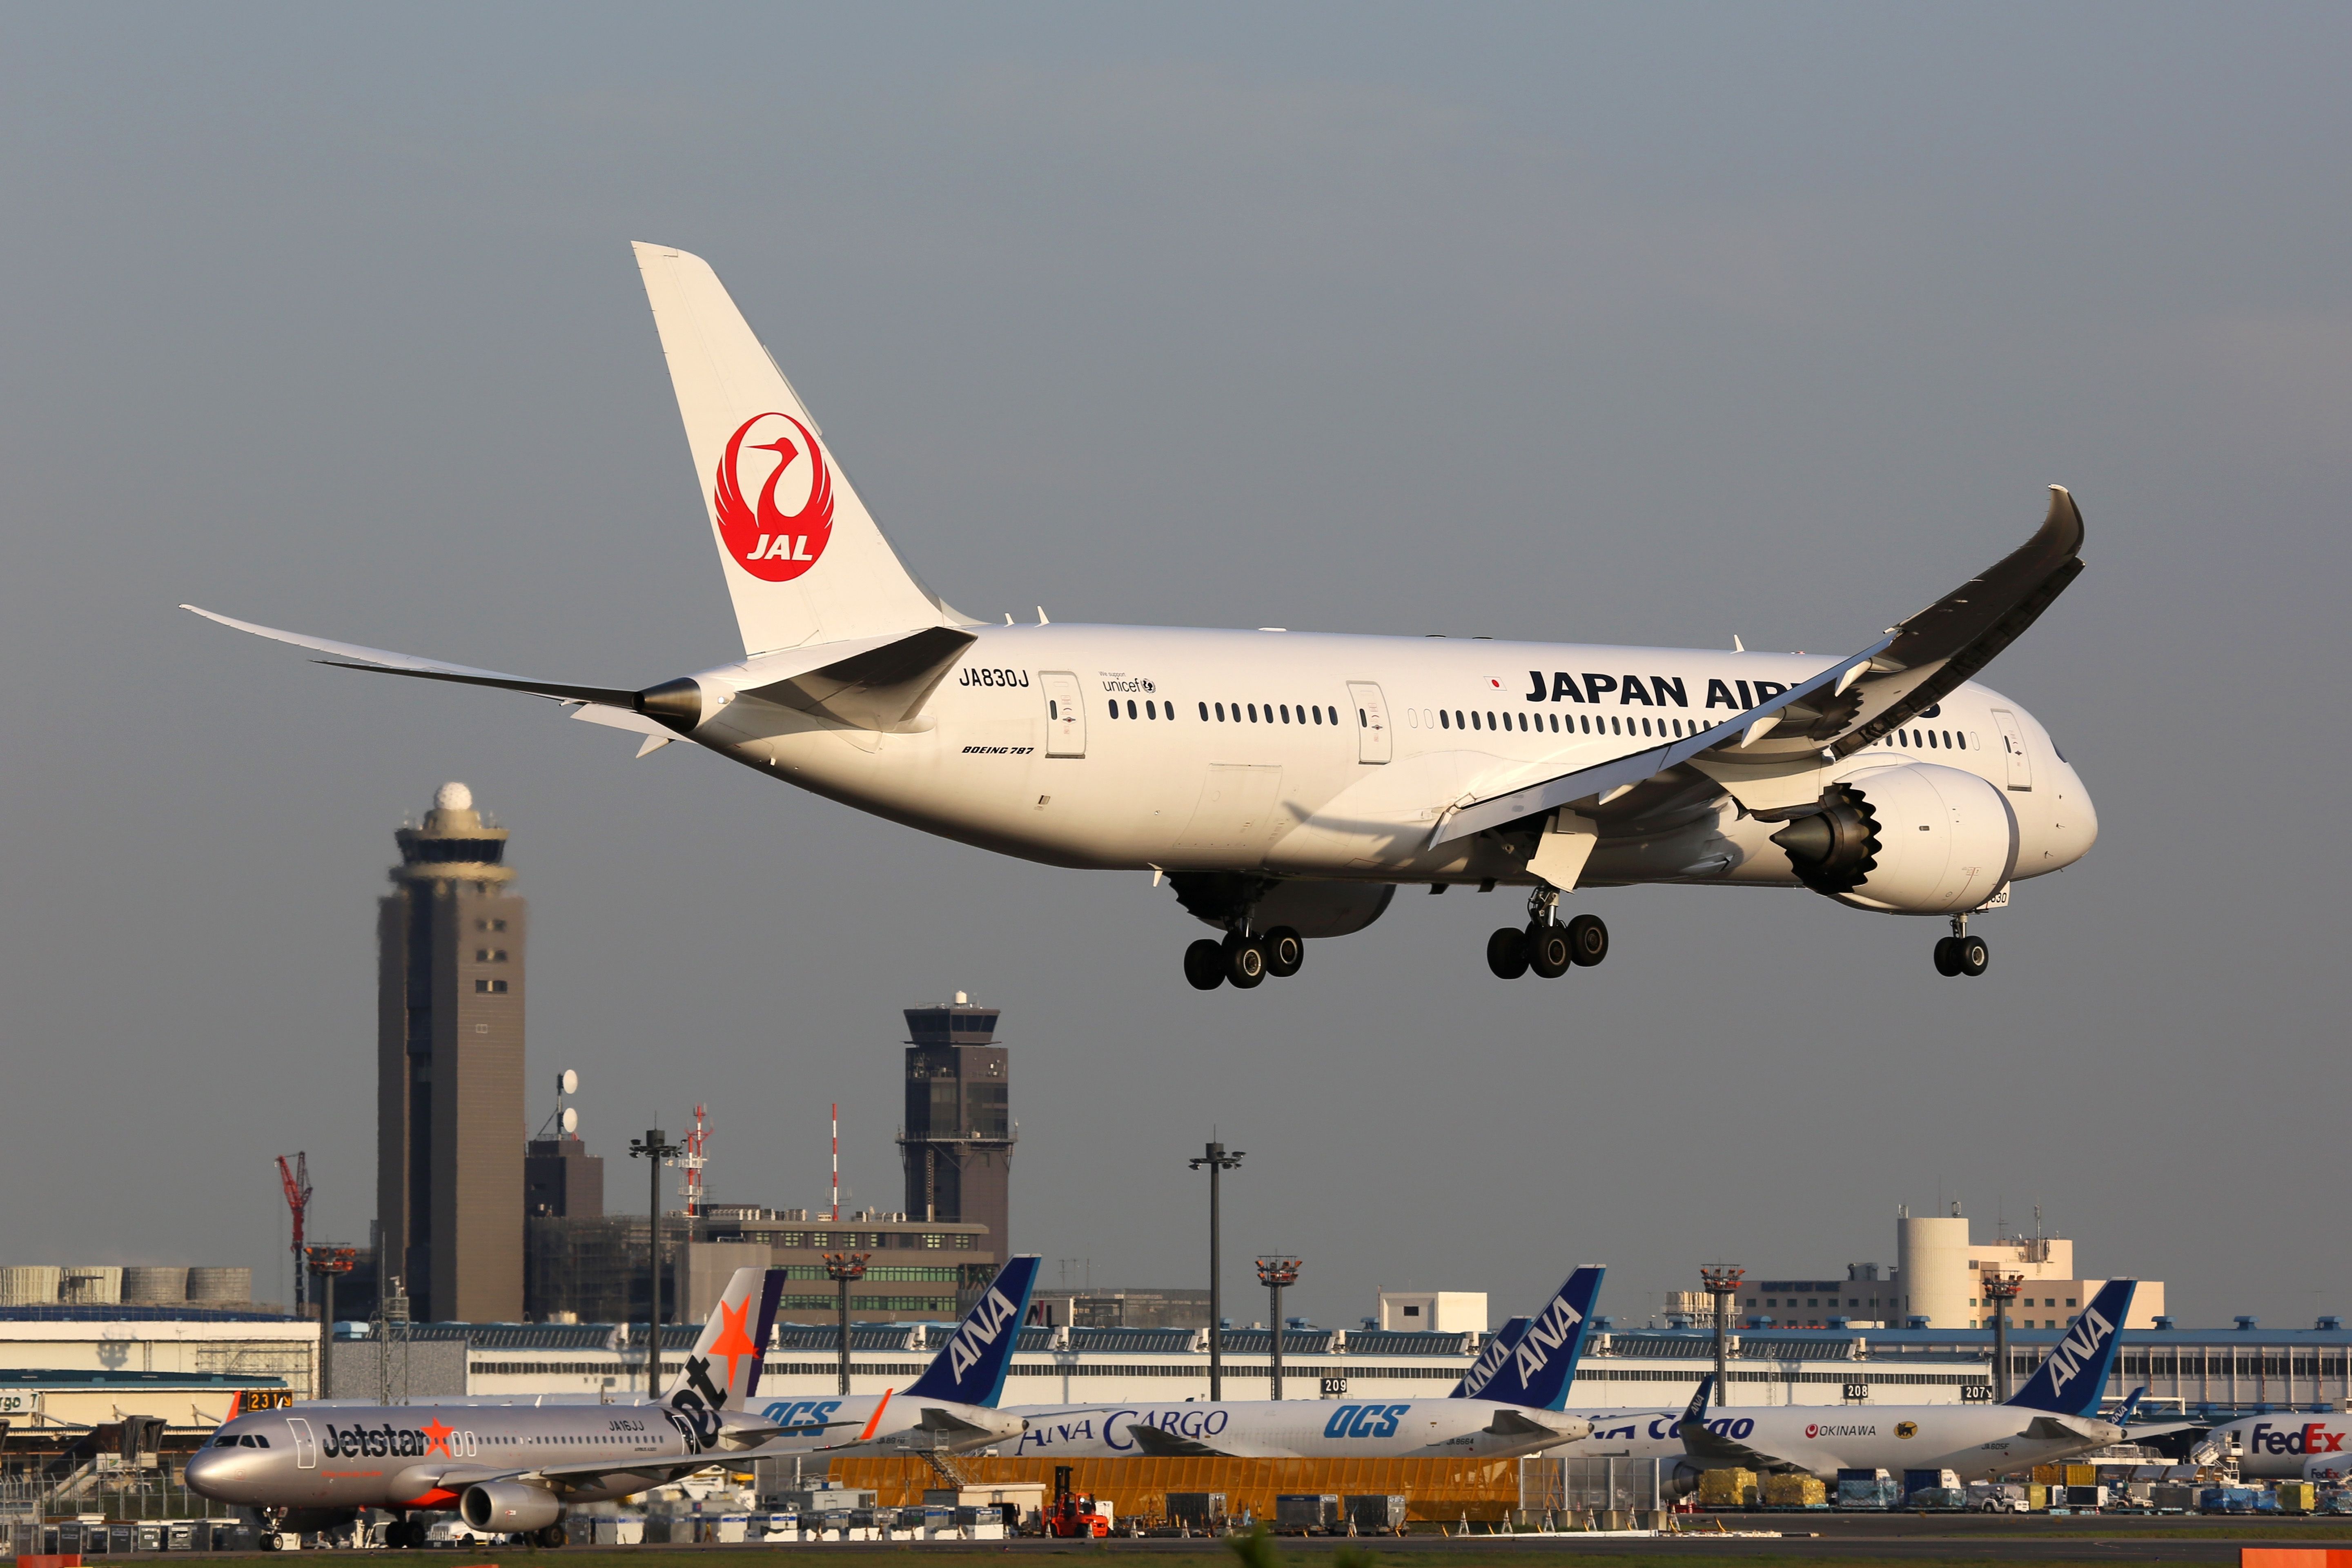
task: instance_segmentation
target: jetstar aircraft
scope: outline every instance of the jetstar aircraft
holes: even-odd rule
[[[1561,1457],[1683,1457],[1685,1480],[1694,1485],[1699,1469],[1733,1468],[1832,1476],[1841,1468],[1953,1469],[1965,1480],[1995,1478],[2123,1441],[2124,1423],[2097,1415],[2137,1281],[2116,1279],[2106,1283],[2032,1378],[2008,1403],[1998,1405],[1707,1406],[1711,1373],[1679,1418],[1654,1412],[1589,1412],[1594,1432]],[[2179,1428],[2135,1428],[2135,1436]]]
[[[1313,1458],[1504,1458],[1539,1451],[1588,1435],[1588,1421],[1560,1413],[1582,1348],[1604,1269],[1588,1266],[1576,1270],[1554,1296],[1507,1347],[1497,1334],[1462,1384],[1447,1398],[1383,1402],[1309,1400],[1196,1401],[1159,1406],[1062,1405],[1008,1408],[1003,1414],[1026,1421],[1016,1453],[1022,1458],[1179,1457]]]
[[[187,1485],[205,1497],[268,1511],[288,1531],[329,1529],[370,1508],[394,1512],[390,1545],[423,1546],[426,1514],[455,1510],[474,1530],[521,1535],[541,1547],[565,1544],[564,1511],[572,1505],[622,1498],[717,1464],[798,1452],[890,1433],[921,1427],[979,1443],[1019,1431],[991,1413],[1036,1268],[1034,1257],[1013,1260],[917,1384],[899,1394],[840,1401],[791,1401],[753,1408],[784,1270],[737,1270],[680,1372],[659,1403],[366,1405],[326,1403],[247,1413],[226,1423],[187,1465]]]
[[[745,653],[643,689],[541,680],[272,629],[197,609],[219,623],[316,651],[343,667],[531,693],[567,705],[577,718],[644,735],[640,755],[681,738],[764,773],[903,825],[1046,865],[1150,870],[1196,919],[1223,932],[1186,950],[1184,973],[1202,990],[1297,973],[1307,940],[1362,930],[1405,884],[1528,889],[1528,921],[1494,931],[1486,956],[1496,976],[1557,975],[1606,957],[1610,933],[1596,915],[1560,920],[1560,896],[1581,888],[1651,883],[1803,888],[1860,910],[1948,919],[1935,961],[1944,974],[1982,973],[1990,952],[1967,922],[2020,880],[2063,869],[2089,850],[2098,825],[2081,780],[2025,708],[1970,679],[2033,622],[2081,570],[2082,521],[2070,493],[2054,486],[2041,530],[1988,571],[1843,657],[1411,637],[1047,624],[989,626],[955,609],[911,574],[867,510],[808,412],[704,260],[664,246],[635,247]]]

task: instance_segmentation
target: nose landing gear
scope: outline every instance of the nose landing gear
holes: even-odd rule
[[[1974,976],[1983,974],[1989,966],[1989,947],[1982,938],[1967,935],[1968,913],[1951,916],[1952,934],[1936,942],[1934,956],[1936,968],[1939,973],[1948,976],[1966,975]]]
[[[1605,958],[1610,945],[1606,925],[1596,916],[1580,913],[1562,926],[1557,921],[1558,890],[1541,886],[1529,895],[1527,928],[1499,928],[1489,936],[1486,955],[1490,971],[1499,978],[1511,979],[1531,972],[1545,978],[1559,978],[1571,967],[1596,965]]]

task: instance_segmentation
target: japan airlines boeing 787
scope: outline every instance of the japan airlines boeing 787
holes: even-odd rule
[[[578,718],[644,735],[640,754],[679,740],[902,825],[1050,865],[1150,870],[1223,938],[1194,942],[1183,969],[1202,990],[1297,973],[1306,940],[1362,930],[1405,884],[1526,888],[1528,920],[1493,932],[1486,957],[1497,976],[1557,975],[1606,957],[1609,932],[1592,914],[1560,921],[1559,896],[1580,888],[1658,883],[1808,889],[1857,910],[1948,919],[1935,961],[1945,974],[1982,973],[1989,952],[1967,921],[2021,879],[2063,869],[2089,850],[2097,821],[2081,781],[2030,712],[1970,679],[2032,624],[2082,569],[2083,525],[2071,495],[2053,486],[2042,528],[1989,571],[1844,656],[1053,624],[989,626],[958,612],[910,574],[865,507],[809,413],[705,261],[672,248],[636,247],[745,656],[640,689],[544,681],[275,630],[198,610],[223,624],[314,650],[344,667],[532,693],[567,705]]]

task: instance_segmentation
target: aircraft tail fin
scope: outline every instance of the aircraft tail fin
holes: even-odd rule
[[[1521,1316],[1509,1319],[1501,1330],[1490,1337],[1473,1366],[1448,1395],[1454,1398],[1477,1397],[1504,1364],[1532,1322],[1531,1317]]]
[[[1537,1315],[1502,1365],[1475,1397],[1535,1409],[1556,1411],[1563,1408],[1586,1336],[1605,1269],[1596,1265],[1578,1268]]]
[[[993,1406],[1001,1394],[1042,1261],[1036,1255],[1021,1255],[1007,1263],[957,1328],[920,1378],[902,1393],[906,1398],[937,1400],[985,1407]]]
[[[697,1413],[710,1412],[708,1423],[715,1432],[717,1412],[741,1408],[755,1394],[786,1273],[782,1269],[748,1267],[736,1270],[709,1317],[695,1345],[664,1393],[664,1403],[699,1428],[706,1424]]]
[[[2088,1417],[2096,1415],[2106,1385],[2137,1283],[2133,1279],[2110,1279],[2071,1324],[2066,1334],[2025,1384],[2009,1402],[2011,1405],[2057,1415]]]
[[[915,630],[956,619],[906,568],[845,475],[808,411],[705,260],[672,247],[638,242],[634,247],[669,369],[701,490],[747,654]]]

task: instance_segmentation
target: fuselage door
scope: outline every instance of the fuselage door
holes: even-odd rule
[[[1046,753],[1049,757],[1083,757],[1086,753],[1086,732],[1082,694],[1076,675],[1067,672],[1040,671],[1038,680],[1047,708],[1048,728]]]
[[[2032,788],[2030,760],[2022,728],[2014,713],[2007,710],[1994,709],[1991,715],[2000,733],[2007,760],[2007,785],[2011,790],[2029,791]]]
[[[1360,762],[1365,763],[1386,763],[1391,759],[1391,737],[1381,689],[1376,684],[1366,682],[1349,682],[1348,689],[1358,725]]]
[[[306,1418],[288,1417],[288,1424],[294,1441],[297,1468],[300,1469],[316,1469],[318,1462],[318,1448],[310,1425]]]

